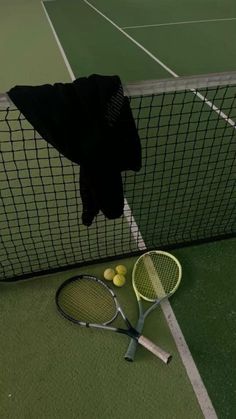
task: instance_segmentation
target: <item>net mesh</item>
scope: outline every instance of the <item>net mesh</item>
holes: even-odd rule
[[[213,76],[141,83],[125,87],[125,91],[130,97],[131,106],[141,140],[143,160],[140,173],[124,172],[123,179],[125,198],[125,215],[118,220],[107,220],[100,213],[90,228],[84,227],[81,223],[82,206],[79,189],[79,167],[61,155],[35,132],[18,110],[7,104],[5,95],[0,96],[0,222],[1,226],[0,247],[0,279],[4,281],[20,279],[84,264],[135,254],[143,249],[168,248],[175,246],[233,236],[236,231],[236,191],[235,187],[236,173],[236,99],[236,73]]]

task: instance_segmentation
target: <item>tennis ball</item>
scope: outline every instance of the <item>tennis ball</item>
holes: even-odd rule
[[[113,279],[114,286],[115,284],[117,287],[121,287],[125,284],[126,280],[127,279],[123,276],[125,275],[117,274],[116,274]]]
[[[104,273],[104,278],[107,280],[112,281],[115,275],[115,271],[113,269],[109,268],[105,270]]]
[[[115,269],[118,274],[122,275],[126,275],[127,271],[127,268],[123,265],[117,265]]]

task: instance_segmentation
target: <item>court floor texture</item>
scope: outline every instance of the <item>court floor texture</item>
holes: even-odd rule
[[[57,314],[54,299],[56,290],[63,280],[82,272],[96,275],[101,278],[105,267],[124,263],[128,269],[126,285],[120,289],[114,288],[133,323],[137,319],[137,309],[131,283],[131,274],[136,257],[92,265],[18,282],[13,284],[0,283],[0,330],[1,335],[0,416],[5,419],[66,418],[139,419],[236,418],[236,319],[235,296],[236,260],[236,239],[230,239],[169,250],[181,261],[183,272],[182,283],[177,293],[163,307],[152,314],[145,325],[145,334],[161,346],[173,354],[173,360],[167,367],[140,347],[135,363],[126,363],[123,357],[128,343],[128,338],[106,332],[82,329],[68,322]],[[15,85],[38,85],[46,83],[66,82],[95,73],[107,75],[118,74],[124,83],[144,80],[169,78],[232,71],[236,70],[236,51],[233,45],[236,35],[236,1],[190,0],[145,0],[59,0],[42,2],[38,0],[0,0],[0,92],[4,93]]]

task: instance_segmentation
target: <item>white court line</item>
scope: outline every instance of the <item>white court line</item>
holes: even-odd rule
[[[208,106],[212,109],[223,119],[236,130],[236,123],[223,112],[218,108],[211,102],[205,97],[201,94],[195,90],[193,89],[190,90],[198,97]]]
[[[134,29],[145,28],[154,27],[169,26],[178,25],[191,24],[206,23],[215,22],[232,21],[236,20],[236,17],[232,17],[234,18],[226,18],[214,19],[198,20],[188,21],[172,22],[155,24],[143,25],[129,26],[125,26],[121,28],[123,29]]]
[[[45,13],[47,19],[52,31],[55,38],[57,44],[62,56],[72,81],[76,80],[75,79],[75,76],[72,70],[67,58],[64,50],[61,44],[54,28],[50,18],[44,5],[44,3],[45,2],[41,1],[41,4]]]
[[[161,305],[165,316],[165,317],[169,326],[187,373],[197,398],[202,411],[206,419],[217,419],[217,416],[207,392],[190,352],[172,309],[168,301]],[[117,25],[88,2],[89,1],[84,0],[84,2],[102,16],[139,47],[158,63],[166,68],[169,73],[175,77],[179,77],[156,58],[140,44],[127,34]],[[132,231],[135,239],[138,240],[140,250],[146,250],[146,246],[133,216],[132,215],[131,210],[126,200],[125,201],[125,212],[127,215],[127,220],[131,225]],[[65,53],[56,34],[56,33],[48,14],[42,2],[41,3],[55,38],[57,44],[60,50],[72,80],[74,80],[75,76],[66,57]]]
[[[175,77],[180,77],[162,62],[149,51],[141,44],[138,42],[132,37],[127,33],[113,21],[110,19],[96,8],[86,0],[83,0],[87,5],[93,9],[99,14],[113,26],[119,31],[133,43],[141,49],[151,58],[167,71],[170,74]]]
[[[130,208],[126,199],[124,201],[124,211],[128,224],[131,228],[132,234],[136,243],[138,243],[138,246],[140,250],[145,250],[146,248],[141,234],[139,230]],[[60,42],[52,23],[50,18],[44,5],[45,0],[41,1],[41,3],[47,19],[52,31],[59,49],[60,51],[71,79],[73,82],[76,78],[71,67],[67,58],[64,50]],[[7,100],[6,99],[4,95],[3,99],[0,95],[0,105],[1,103],[1,98],[2,102]],[[53,0],[46,0],[47,1],[55,1]]]
[[[192,357],[189,349],[181,330],[170,304],[169,301],[165,301],[161,306],[165,317],[179,352],[189,378],[198,401],[203,414],[206,419],[217,419],[217,416],[202,379]],[[91,8],[100,15],[132,42],[140,48],[155,61],[165,69],[169,73],[175,77],[180,77],[158,59],[154,55],[128,34],[113,21],[86,0],[82,0]],[[141,242],[140,245],[141,250],[147,249],[145,243],[140,233]],[[137,231],[138,227],[133,217],[131,222],[135,223],[135,231]],[[211,104],[212,108],[215,105]]]
[[[119,31],[132,42],[141,49],[151,58],[156,62],[170,74],[174,77],[177,78],[180,76],[176,73],[155,56],[147,49],[141,44],[132,37],[114,22],[94,6],[86,0],[83,0],[87,5],[93,9]],[[200,98],[204,103],[215,111],[219,116],[236,129],[236,126],[234,121],[232,120],[212,103],[206,98],[198,92],[193,91],[192,89],[193,94],[194,94]]]

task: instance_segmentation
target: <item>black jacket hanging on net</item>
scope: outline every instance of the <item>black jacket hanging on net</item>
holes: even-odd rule
[[[139,171],[141,167],[141,151],[140,142],[130,107],[128,98],[124,97],[121,82],[118,76],[108,76],[92,75],[87,78],[80,78],[71,83],[57,83],[53,85],[31,86],[17,86],[11,89],[8,94],[12,101],[41,136],[56,148],[59,152],[72,161],[80,165],[80,190],[83,207],[82,221],[84,225],[89,226],[100,209],[107,218],[112,219],[119,217],[123,214],[124,202],[121,172],[125,170]]]

